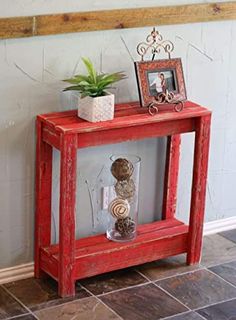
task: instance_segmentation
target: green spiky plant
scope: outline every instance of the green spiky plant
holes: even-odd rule
[[[90,59],[86,58],[82,58],[87,70],[88,74],[86,75],[75,75],[73,78],[62,80],[73,85],[68,87],[62,91],[67,91],[71,90],[78,91],[81,95],[81,99],[87,96],[94,97],[98,97],[107,95],[107,90],[111,89],[113,84],[127,77],[122,72],[118,72],[109,74],[98,74],[95,69]]]

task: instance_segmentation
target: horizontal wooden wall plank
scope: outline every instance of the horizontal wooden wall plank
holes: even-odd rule
[[[33,35],[33,18],[31,17],[16,17],[12,18],[0,18],[0,38],[5,39],[10,38],[14,38],[29,37]]]
[[[236,1],[231,1],[220,3],[209,3],[185,5],[141,8],[97,11],[45,15],[22,17],[0,18],[0,39],[17,38],[44,35],[91,31],[139,27],[164,25],[173,24],[179,24],[223,20],[232,20],[236,19]]]

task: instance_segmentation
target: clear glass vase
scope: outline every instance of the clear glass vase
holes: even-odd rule
[[[115,155],[111,156],[111,175],[113,176],[114,182],[110,192],[109,193],[109,203],[108,207],[109,217],[109,225],[106,233],[109,240],[120,242],[125,242],[130,241],[136,238],[138,218],[138,201],[139,181],[141,161],[140,157],[133,155],[128,155],[124,154],[122,155]]]

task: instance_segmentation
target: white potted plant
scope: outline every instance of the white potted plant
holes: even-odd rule
[[[114,83],[119,81],[125,78],[125,74],[121,72],[118,72],[110,74],[98,74],[95,69],[91,61],[87,58],[82,58],[87,70],[88,74],[86,75],[75,75],[73,78],[62,80],[69,83],[73,85],[64,89],[64,91],[72,90],[80,92],[80,95],[78,101],[78,116],[81,118],[91,122],[96,122],[110,120],[114,119],[114,94],[112,94],[108,91]]]

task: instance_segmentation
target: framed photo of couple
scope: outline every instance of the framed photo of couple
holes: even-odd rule
[[[158,95],[167,93],[172,92],[176,101],[182,101],[186,100],[186,92],[183,72],[182,63],[180,57],[175,59],[157,60],[151,61],[147,61],[135,62],[135,67],[137,78],[140,100],[142,107],[146,107],[152,103],[157,101]]]

